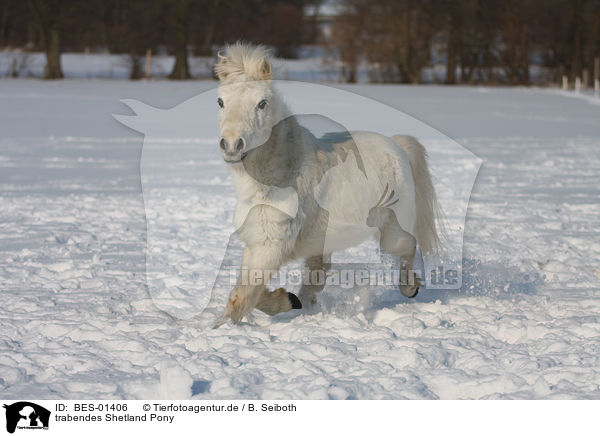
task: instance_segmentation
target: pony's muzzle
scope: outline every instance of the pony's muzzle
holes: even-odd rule
[[[222,137],[219,142],[219,146],[223,155],[224,160],[227,162],[234,162],[241,161],[245,156],[244,151],[246,147],[246,143],[244,138],[240,137],[229,142],[225,137]]]

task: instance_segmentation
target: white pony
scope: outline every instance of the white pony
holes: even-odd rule
[[[243,273],[231,293],[225,311],[216,327],[228,320],[238,323],[255,308],[271,315],[312,304],[316,301],[316,293],[324,288],[322,281],[314,283],[305,277],[298,297],[281,288],[271,292],[266,286],[270,278],[286,263],[295,259],[305,259],[305,274],[328,269],[331,253],[357,245],[373,235],[379,236],[380,248],[402,260],[407,270],[411,271],[417,241],[423,253],[435,251],[439,243],[436,225],[437,204],[423,146],[415,138],[402,136],[387,137],[371,132],[336,132],[317,138],[293,116],[272,84],[272,70],[265,47],[235,43],[220,54],[215,70],[220,80],[218,101],[220,134],[219,145],[223,158],[231,170],[238,198],[234,219],[236,229],[245,246],[242,262]],[[412,297],[418,292],[419,280],[413,276],[409,283],[400,283],[400,289],[405,296]]]

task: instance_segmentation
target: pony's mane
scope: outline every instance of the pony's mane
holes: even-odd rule
[[[218,62],[215,66],[215,71],[221,82],[229,82],[251,80],[270,80],[272,76],[271,66],[269,61],[270,51],[265,47],[261,45],[252,45],[241,42],[237,42],[227,46],[224,51],[218,53]]]

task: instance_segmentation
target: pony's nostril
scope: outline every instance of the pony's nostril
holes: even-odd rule
[[[224,138],[221,138],[220,142],[219,143],[220,148],[223,150],[227,149],[226,148],[226,142]]]
[[[236,146],[236,151],[240,151],[244,148],[245,144],[245,143],[243,139],[244,138],[240,138],[237,143]]]

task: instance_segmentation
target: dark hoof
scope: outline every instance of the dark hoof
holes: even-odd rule
[[[401,289],[401,293],[406,297],[409,298],[414,298],[418,293],[420,288],[418,286],[410,296],[406,291],[408,291],[408,289]]]
[[[288,293],[288,296],[292,309],[300,309],[302,308],[302,304],[301,303],[297,296],[292,293]]]

